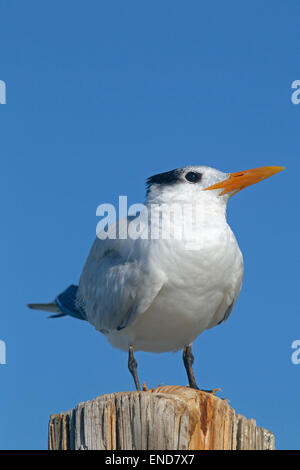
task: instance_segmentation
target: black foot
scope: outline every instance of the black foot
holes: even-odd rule
[[[200,391],[201,391],[215,395],[216,393],[217,392],[222,390],[220,388],[216,388],[212,390],[205,390],[201,389]]]

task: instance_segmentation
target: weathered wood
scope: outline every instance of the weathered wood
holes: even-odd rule
[[[274,450],[275,446],[274,435],[269,431],[257,426],[255,420],[246,418],[238,414],[230,407],[226,401],[208,393],[191,389],[187,387],[171,386],[165,386],[141,392],[123,392],[101,396],[91,401],[79,404],[69,412],[51,415],[49,425],[49,450],[70,449],[116,450],[205,450],[220,449],[227,450],[244,449]]]

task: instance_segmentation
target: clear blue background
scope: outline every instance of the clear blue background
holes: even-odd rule
[[[234,311],[227,323],[203,334],[195,343],[195,373],[202,388],[222,387],[222,394],[236,410],[275,432],[277,448],[300,448],[299,422],[300,416],[299,390],[300,367],[291,363],[291,342],[299,337],[299,137],[300,107],[291,103],[291,82],[300,78],[299,1],[218,1],[210,2],[167,0],[138,1],[54,0],[50,2],[3,0],[0,4],[0,79],[7,83],[7,105],[0,105],[1,197],[1,299],[0,338],[7,343],[7,365],[0,365],[0,448],[5,449],[45,449],[47,445],[47,427],[49,414],[68,410],[78,403],[105,393],[134,389],[127,368],[127,355],[111,347],[105,338],[86,323],[72,319],[46,320],[47,314],[27,310],[26,302],[50,301],[69,284],[76,283],[95,235],[97,206],[104,202],[116,204],[120,195],[128,195],[129,203],[144,202],[144,179],[153,174],[189,164],[205,164],[226,171],[236,171],[264,165],[285,165],[286,171],[240,193],[229,202],[228,217],[245,257],[244,287]],[[180,353],[160,355],[137,353],[140,378],[150,386],[187,383]]]

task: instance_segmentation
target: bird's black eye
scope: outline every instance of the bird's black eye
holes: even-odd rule
[[[202,173],[192,172],[193,171],[189,172],[185,175],[186,180],[193,183],[196,183],[200,181],[202,177]]]

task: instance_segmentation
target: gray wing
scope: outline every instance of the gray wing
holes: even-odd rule
[[[233,310],[235,304],[238,298],[242,286],[242,282],[244,269],[242,256],[240,255],[238,266],[231,286],[225,293],[222,301],[218,309],[215,314],[213,319],[209,326],[211,328],[224,322],[228,319]]]
[[[165,281],[165,274],[154,267],[150,269],[147,260],[147,243],[151,243],[151,240],[113,239],[101,240],[97,238],[92,247],[81,276],[79,285],[78,298],[84,305],[88,321],[98,330],[104,333],[114,330],[124,328],[131,324],[136,317],[147,310],[162,287]]]

